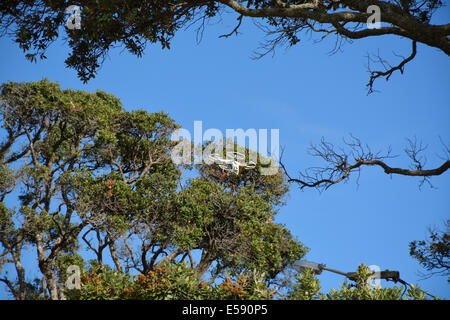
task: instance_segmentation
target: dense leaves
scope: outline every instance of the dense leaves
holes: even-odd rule
[[[341,289],[322,294],[318,279],[309,271],[297,276],[293,285],[284,279],[293,262],[305,256],[307,249],[293,237],[286,227],[273,221],[278,211],[285,202],[288,190],[285,177],[279,168],[273,175],[261,175],[262,157],[258,158],[256,169],[241,169],[238,175],[222,172],[216,164],[197,164],[194,172],[188,172],[195,167],[188,165],[175,165],[172,161],[171,152],[176,143],[171,140],[171,135],[179,126],[163,112],[149,113],[143,110],[125,111],[117,98],[102,91],[92,93],[60,88],[58,84],[43,80],[38,82],[24,83],[9,82],[1,86],[0,98],[2,134],[0,144],[0,263],[1,281],[16,299],[280,299],[423,299],[425,293],[414,286],[408,287],[408,296],[399,288],[373,288],[366,285],[371,274],[364,265],[359,268],[356,285],[344,283]],[[429,258],[428,252],[441,255],[445,236],[432,234],[432,245],[427,252],[421,243],[415,243],[411,250],[419,257]],[[36,274],[32,266],[24,266],[25,248],[33,250],[37,259],[36,263],[40,273],[35,279],[30,279],[30,274]],[[71,288],[66,285],[70,278],[69,268],[81,269],[80,288]],[[17,272],[13,277],[4,271],[7,264]],[[251,151],[244,148],[242,152],[248,156]],[[192,178],[183,178],[183,172]]]
[[[445,230],[431,229],[429,230],[427,239],[423,240],[410,242],[410,255],[418,261],[428,272],[424,277],[429,277],[436,274],[449,277],[448,280],[450,282],[450,220],[447,220],[444,226]]]
[[[129,274],[121,274],[107,267],[102,269],[95,265],[85,272],[82,278],[82,285],[80,290],[66,290],[69,298],[82,300],[99,299],[122,299],[177,300],[181,299],[202,300],[209,299],[218,300],[261,300],[279,299],[300,300],[421,300],[430,299],[429,295],[416,286],[410,285],[405,288],[394,286],[384,288],[370,285],[371,271],[363,264],[359,266],[355,277],[357,278],[354,284],[346,281],[342,284],[340,289],[333,289],[326,293],[322,293],[319,279],[308,269],[295,277],[295,281],[292,285],[276,286],[269,287],[264,280],[264,274],[253,271],[247,271],[234,276],[226,275],[223,281],[219,283],[204,282],[186,263],[165,265],[145,275],[130,276]],[[281,295],[280,290],[285,290],[287,294]]]
[[[182,174],[193,166],[175,166],[170,155],[175,143],[171,141],[171,135],[179,126],[163,112],[149,113],[143,110],[125,111],[117,98],[102,91],[93,93],[61,89],[58,84],[43,80],[30,83],[6,83],[1,88],[0,100],[2,125],[2,139],[0,143],[1,207],[0,215],[2,260],[1,265],[11,263],[17,271],[17,279],[6,277],[1,278],[17,299],[26,298],[30,291],[52,299],[65,298],[66,269],[71,265],[85,267],[86,250],[94,256],[99,269],[114,278],[139,273],[147,277],[163,267],[189,262],[189,269],[200,277],[214,280],[227,274],[234,276],[250,270],[264,274],[263,281],[268,283],[294,261],[301,258],[307,251],[284,226],[273,222],[279,206],[283,204],[288,188],[280,170],[274,175],[261,175],[258,170],[243,172],[237,177],[229,174],[218,180],[210,173],[217,169],[213,164],[198,165],[200,176],[182,180]],[[36,251],[38,268],[42,276],[39,286],[29,286],[26,269],[22,264],[25,245]],[[106,260],[113,261],[109,267]]]
[[[292,0],[253,0],[249,1],[233,0],[170,0],[165,1],[155,0],[135,1],[117,0],[95,1],[91,0],[71,1],[58,0],[54,1],[23,1],[9,0],[0,2],[0,32],[7,34],[15,40],[30,61],[45,59],[46,49],[63,33],[72,51],[66,60],[66,65],[76,70],[80,79],[87,81],[94,77],[111,48],[122,46],[134,55],[141,57],[148,43],[153,44],[158,43],[164,49],[169,49],[171,41],[176,33],[192,25],[197,25],[200,37],[209,19],[221,16],[231,11],[238,15],[238,23],[234,30],[224,30],[224,36],[228,37],[237,33],[244,16],[253,19],[270,38],[261,48],[261,56],[271,51],[280,44],[291,46],[297,44],[306,32],[317,32],[324,38],[331,34],[338,35],[338,43],[343,39],[359,39],[372,36],[391,35],[405,37],[415,42],[420,42],[437,48],[450,55],[450,49],[447,39],[449,32],[448,25],[431,25],[430,22],[434,12],[444,5],[441,1],[432,0],[418,1],[382,1],[326,0],[322,1]],[[366,24],[369,18],[368,9],[369,5],[377,5],[381,11],[381,20],[385,25],[378,29],[367,29]],[[72,12],[66,14],[66,8],[74,4],[80,8],[80,29],[67,28],[67,22],[73,20]],[[391,70],[373,72],[370,82],[370,90],[375,79],[381,76],[389,78],[394,70],[403,70],[403,64]]]
[[[398,286],[384,287],[369,284],[372,278],[372,273],[366,265],[361,264],[358,269],[355,275],[355,283],[350,283],[346,281],[342,284],[340,289],[332,289],[327,293],[321,292],[320,282],[311,270],[306,270],[300,275],[296,277],[296,281],[289,292],[288,299],[309,300],[424,300],[432,297],[426,292],[422,290],[417,286],[411,285],[407,285],[403,288]]]

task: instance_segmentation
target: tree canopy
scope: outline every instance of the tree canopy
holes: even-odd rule
[[[427,272],[424,276],[424,278],[434,275],[448,276],[448,282],[450,282],[450,221],[446,220],[444,226],[444,230],[429,228],[428,232],[427,239],[418,241],[418,240],[410,242],[410,255],[418,261]]]
[[[239,175],[223,174],[217,164],[197,164],[197,176],[183,179],[182,175],[195,167],[188,165],[175,165],[170,155],[174,143],[169,137],[179,126],[164,112],[150,113],[142,110],[126,111],[117,97],[102,91],[93,93],[60,88],[56,82],[42,81],[26,83],[9,82],[1,85],[0,98],[2,133],[0,145],[0,272],[9,264],[16,272],[15,277],[4,273],[0,279],[16,299],[272,299],[384,299],[425,298],[423,291],[415,287],[379,289],[360,285],[355,292],[346,282],[340,291],[321,294],[318,280],[307,271],[290,282],[286,276],[294,263],[305,255],[308,249],[292,236],[286,227],[273,221],[289,190],[285,176],[280,169],[273,175],[261,175],[258,170],[242,169]],[[30,279],[31,267],[25,265],[27,247],[35,252],[41,277]],[[73,267],[79,267],[81,287],[72,289],[66,285]],[[362,265],[359,271],[362,283],[366,283],[372,274]]]
[[[182,173],[193,169],[174,165],[170,155],[173,145],[169,135],[179,127],[165,112],[149,113],[143,110],[125,111],[117,98],[102,91],[92,93],[60,88],[58,84],[43,80],[38,82],[24,83],[9,82],[1,86],[0,101],[3,134],[0,144],[0,173],[2,182],[0,192],[0,230],[1,254],[0,267],[11,262],[17,271],[17,279],[1,278],[16,298],[23,299],[37,293],[55,299],[63,297],[65,270],[69,265],[84,265],[86,257],[80,254],[84,249],[94,254],[96,264],[103,265],[108,250],[117,272],[136,272],[147,275],[166,263],[188,261],[191,268],[200,276],[210,276],[211,281],[227,272],[238,273],[251,270],[265,274],[265,280],[270,282],[287,266],[304,255],[308,251],[283,225],[272,222],[288,191],[286,180],[280,169],[276,175],[265,176],[250,170],[241,172],[238,176],[218,175],[219,169],[216,164],[199,165],[200,176],[182,180]],[[39,286],[30,283],[22,262],[24,247],[31,247],[37,254],[39,269],[43,276]]]
[[[259,52],[260,56],[272,51],[279,45],[291,46],[299,43],[307,33],[317,33],[322,39],[330,35],[336,35],[338,45],[343,40],[356,40],[365,38],[392,35],[411,40],[411,54],[396,65],[387,63],[379,56],[372,59],[382,69],[374,70],[369,67],[370,78],[367,84],[369,92],[372,92],[375,80],[382,77],[389,79],[395,71],[403,72],[405,65],[415,57],[417,52],[417,43],[423,43],[450,55],[450,24],[431,24],[432,17],[444,5],[442,1],[434,0],[369,1],[353,0],[214,0],[127,1],[123,0],[91,1],[25,1],[7,0],[0,3],[1,32],[10,35],[26,53],[27,58],[32,61],[38,58],[45,58],[45,51],[63,32],[60,27],[65,26],[65,35],[72,51],[66,61],[67,66],[76,70],[80,79],[87,81],[94,77],[110,49],[118,45],[122,45],[133,54],[141,57],[147,44],[159,43],[162,48],[170,48],[171,41],[176,33],[188,26],[196,25],[201,34],[210,19],[217,19],[230,12],[237,16],[236,27],[232,30],[224,30],[223,38],[237,34],[244,18],[249,19],[258,24],[268,37],[265,43]],[[80,28],[67,28],[68,17],[65,12],[69,5],[77,5],[79,9]],[[379,10],[379,28],[367,28],[374,6]]]
[[[0,5],[0,34],[13,38],[30,61],[46,58],[45,53],[48,47],[62,35],[71,51],[65,62],[68,67],[76,70],[80,79],[85,82],[94,78],[108,53],[114,47],[123,46],[131,53],[139,57],[143,55],[147,44],[160,44],[163,49],[170,49],[175,34],[193,25],[201,36],[211,19],[219,20],[229,13],[238,17],[234,30],[224,30],[223,38],[237,35],[245,18],[257,24],[265,35],[265,43],[257,50],[259,58],[281,46],[293,46],[312,34],[318,34],[322,40],[332,35],[336,36],[336,51],[346,41],[391,35],[411,40],[411,54],[406,57],[394,54],[402,59],[398,64],[390,63],[379,55],[370,55],[368,61],[369,80],[367,84],[369,94],[374,91],[374,83],[379,77],[389,80],[396,71],[403,73],[406,65],[416,57],[418,42],[433,47],[450,56],[450,24],[433,24],[433,16],[445,6],[444,1],[430,0],[379,1],[343,0],[248,0],[244,1],[230,0],[179,0],[161,1],[157,0],[139,1],[111,0],[103,1],[14,1],[3,1]],[[325,140],[311,148],[312,154],[325,160],[325,166],[303,170],[298,177],[292,177],[284,167],[290,182],[297,183],[300,188],[315,188],[322,190],[347,179],[355,172],[366,166],[381,167],[385,173],[421,177],[420,185],[427,183],[431,185],[430,177],[443,174],[450,168],[448,143],[442,142],[444,150],[442,165],[434,168],[424,168],[426,160],[422,155],[425,149],[420,141],[410,139],[405,152],[412,161],[412,169],[392,167],[386,160],[392,157],[391,151],[373,152],[356,138],[352,137],[349,142],[344,142],[348,150],[336,148]],[[367,27],[375,7],[379,12],[380,27]],[[68,26],[76,20],[78,24],[76,28]],[[73,6],[78,6],[78,11],[73,11]],[[72,10],[67,11],[71,4]]]
[[[344,147],[335,146],[324,139],[309,149],[312,155],[325,161],[325,165],[308,169],[293,178],[282,163],[274,175],[262,175],[260,169],[264,166],[261,155],[255,169],[241,168],[238,175],[224,174],[216,164],[175,164],[171,157],[175,143],[170,137],[181,127],[165,112],[127,111],[117,97],[103,91],[89,92],[61,88],[56,82],[42,81],[26,83],[7,82],[0,86],[0,281],[16,299],[274,299],[424,299],[426,294],[415,286],[376,288],[366,286],[371,274],[364,264],[359,267],[355,285],[345,282],[340,290],[322,293],[318,279],[308,270],[290,282],[286,277],[293,263],[309,251],[283,224],[273,222],[278,210],[286,203],[291,181],[303,188],[325,190],[348,179],[366,166],[379,167],[387,174],[420,177],[420,186],[450,169],[450,148],[442,141],[441,165],[425,169],[424,145],[416,139],[409,139],[405,152],[412,164],[408,167],[394,168],[388,161],[394,157],[389,147],[386,152],[375,152],[353,135],[344,142]],[[345,41],[384,36],[393,36],[411,40],[411,53],[397,64],[389,63],[378,55],[369,57],[368,93],[374,92],[374,82],[380,78],[390,79],[395,72],[403,73],[404,69],[418,54],[418,44],[425,44],[450,56],[450,24],[435,24],[434,15],[444,7],[443,1],[264,0],[76,1],[13,1],[0,2],[0,36],[10,36],[24,52],[27,60],[45,59],[48,47],[59,38],[65,39],[71,51],[65,62],[84,83],[95,77],[111,49],[121,45],[140,58],[149,44],[158,44],[164,49],[170,49],[174,36],[187,27],[195,26],[200,37],[210,21],[228,15],[236,17],[236,27],[223,31],[222,39],[238,35],[244,22],[252,21],[263,31],[266,40],[256,53],[259,58],[272,52],[279,46],[294,46],[313,33],[321,40],[336,36],[336,50]],[[448,230],[444,232],[430,231],[429,240],[410,242],[410,254],[430,272],[448,275]],[[67,289],[68,270],[75,266],[81,270],[81,288]],[[29,249],[36,255],[39,274],[36,279],[24,262]],[[380,26],[372,29],[367,26],[375,7],[379,9]],[[4,271],[6,266],[16,271],[13,276]],[[243,148],[246,156],[254,151]],[[73,28],[73,18],[80,23]],[[206,150],[209,141],[199,148]]]

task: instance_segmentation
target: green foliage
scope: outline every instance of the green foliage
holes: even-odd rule
[[[323,299],[324,295],[320,292],[321,288],[319,280],[314,275],[313,271],[307,268],[305,271],[295,277],[296,282],[291,290],[288,294],[288,299],[297,300],[312,300]]]
[[[234,275],[229,274],[225,275],[223,281],[214,283],[202,281],[196,272],[185,263],[169,264],[162,265],[145,275],[141,274],[134,276],[119,273],[106,266],[92,265],[89,272],[85,272],[82,278],[82,285],[80,290],[74,290],[70,292],[70,298],[86,300],[95,299],[111,299],[182,300],[186,299],[191,300],[268,300],[276,298],[276,292],[280,290],[279,286],[268,286],[265,275],[255,270],[250,270]],[[301,274],[296,276],[296,282],[290,289],[286,298],[290,300],[423,300],[427,299],[426,293],[416,286],[410,285],[407,290],[396,286],[386,288],[366,286],[372,272],[364,265],[360,265],[356,274],[356,283],[352,284],[345,281],[339,290],[333,289],[327,293],[322,293],[320,283],[318,279],[311,270],[306,270]]]
[[[210,299],[225,300],[272,300],[277,289],[268,287],[266,280],[266,275],[255,270],[248,270],[233,277],[229,275],[226,276],[223,282],[213,287]]]
[[[116,270],[112,270],[109,266],[102,266],[94,264],[90,267],[90,270],[83,275],[81,289],[71,291],[69,298],[72,299],[89,300],[93,299],[104,300],[124,299],[167,300],[194,299],[201,299],[209,297],[211,288],[205,283],[201,281],[197,274],[185,264],[171,264],[169,263],[157,268],[145,275],[141,274],[134,276],[127,274],[122,274]]]
[[[145,275],[141,274],[134,276],[119,273],[115,270],[111,270],[108,266],[91,266],[90,270],[83,275],[81,289],[70,291],[68,297],[74,299],[89,300],[93,299],[106,300],[120,299],[171,300],[199,300],[210,299],[241,300],[272,299],[274,291],[268,288],[265,282],[265,276],[255,271],[249,271],[233,277],[227,274],[224,281],[218,284],[214,284],[202,281],[196,272],[185,263],[169,264],[164,264]]]
[[[175,0],[171,1],[151,0],[142,1],[108,0],[97,1],[85,0],[75,1],[81,10],[81,29],[70,30],[65,26],[69,17],[65,13],[66,8],[73,3],[62,0],[42,1],[26,1],[9,0],[0,2],[0,31],[4,34],[13,35],[14,40],[25,53],[27,59],[33,62],[38,58],[45,59],[45,51],[60,35],[64,30],[71,52],[65,61],[67,66],[76,70],[80,79],[86,81],[93,78],[107,55],[109,50],[119,44],[138,57],[142,56],[147,44],[158,44],[164,49],[170,49],[172,40],[177,32],[197,22],[202,23],[200,30],[208,25],[207,21],[224,14],[231,8],[238,13],[258,19],[269,35],[278,35],[267,41],[268,52],[277,44],[296,45],[300,40],[300,32],[306,30],[316,30],[311,26],[316,22],[322,23],[326,20],[331,20],[336,10],[349,10],[357,17],[351,21],[357,23],[366,13],[367,5],[356,4],[352,1],[322,1],[320,7],[312,10],[300,8],[305,0],[289,0],[288,4],[300,4],[298,10],[290,9],[290,14],[279,14],[279,4],[272,0],[253,0],[245,3],[238,1],[240,5],[246,5],[249,12],[261,9],[269,9],[255,15],[243,12],[220,1]],[[400,21],[407,20],[410,25],[412,16],[417,24],[404,30],[406,37],[429,44],[430,42],[417,37],[413,29],[421,30],[426,27],[435,11],[444,5],[440,0],[426,0],[419,2],[407,1],[408,5],[401,5],[396,1],[384,1],[388,11],[396,12],[391,21],[395,27],[405,26]],[[440,39],[442,30],[438,28],[432,38]],[[347,35],[349,33],[338,30],[338,34]],[[350,22],[342,19],[337,21],[344,24]],[[443,45],[434,45],[445,51]],[[320,16],[315,15],[320,10]],[[276,10],[276,15],[271,10]]]
[[[122,298],[123,291],[132,284],[132,278],[128,273],[123,274],[122,272],[113,269],[107,265],[101,265],[92,260],[88,271],[84,271],[81,280],[81,290],[74,289],[65,291],[67,299],[72,300],[112,300]]]
[[[292,237],[289,231],[282,226],[271,222],[275,213],[270,205],[259,192],[255,192],[255,186],[242,187],[236,191],[225,189],[224,184],[203,179],[192,179],[188,187],[180,192],[177,204],[176,219],[180,222],[175,229],[175,242],[179,247],[196,248],[207,245],[208,239],[215,239],[216,258],[220,260],[223,266],[234,270],[253,269],[266,272],[269,277],[274,277],[288,264],[293,262],[301,257],[306,253],[306,249]]]
[[[2,235],[4,234],[8,234],[14,230],[15,230],[13,219],[12,220],[14,213],[11,209],[10,211],[3,202],[0,202],[0,231]]]
[[[7,263],[13,262],[19,280],[10,282],[9,288],[18,300],[29,297],[59,299],[65,296],[74,299],[273,299],[281,288],[276,284],[282,273],[295,261],[302,258],[308,251],[283,225],[274,222],[277,213],[286,200],[289,189],[284,174],[279,170],[272,175],[263,175],[257,170],[243,170],[238,174],[225,174],[214,164],[197,164],[198,176],[190,174],[191,166],[176,166],[171,159],[172,142],[170,136],[179,126],[165,112],[151,113],[141,110],[129,112],[123,109],[119,99],[102,91],[93,93],[61,89],[58,84],[44,80],[30,83],[5,83],[0,88],[0,112],[2,136],[0,142],[0,254]],[[339,291],[321,294],[319,281],[307,273],[299,276],[288,296],[293,299],[403,299],[400,288],[373,289],[364,285],[370,275],[363,265],[358,271],[356,290],[346,282]],[[42,278],[35,283],[28,282],[22,260],[22,249],[26,246],[35,250]],[[81,290],[64,290],[68,267],[74,265],[83,270]],[[423,291],[410,286],[407,297],[418,299],[424,298]],[[95,254],[96,260],[85,270],[85,249]],[[5,197],[15,198],[19,208],[8,208],[3,201]],[[105,264],[103,256],[109,253],[115,268]],[[235,145],[246,157],[254,151]],[[200,261],[194,261],[191,252],[197,252]],[[182,180],[184,171],[192,178]],[[262,157],[258,156],[258,166],[262,166]]]
[[[179,264],[172,264],[166,263],[145,275],[139,275],[133,286],[124,292],[125,298],[138,299],[161,300],[194,300],[203,299],[208,296],[208,287],[206,283],[202,282],[194,270],[183,263]]]
[[[14,170],[13,170],[6,165],[0,165],[0,199],[2,199],[9,193],[14,189],[16,181],[15,182]]]
[[[428,276],[434,274],[443,275],[448,277],[448,282],[450,282],[450,220],[445,221],[445,230],[436,230],[430,229],[428,233],[428,238],[425,240],[410,242],[409,246],[410,250],[410,255],[414,258],[430,273]]]
[[[321,287],[318,279],[311,270],[306,270],[301,275],[296,277],[296,281],[288,293],[288,299],[309,300],[396,300],[422,300],[427,299],[426,293],[417,286],[410,285],[406,288],[396,286],[388,287],[380,287],[370,285],[370,280],[373,273],[366,265],[362,264],[358,268],[358,270],[354,276],[356,283],[351,283],[347,280],[342,283],[340,289],[333,289],[327,293],[320,292]]]
[[[22,247],[27,243],[37,250],[38,264],[48,286],[44,293],[55,299],[62,297],[62,285],[67,277],[64,273],[70,263],[83,266],[80,248],[89,250],[95,254],[104,274],[92,273],[104,283],[120,277],[122,270],[109,270],[103,262],[103,256],[109,251],[117,269],[136,270],[147,277],[164,263],[178,263],[190,257],[193,272],[200,277],[210,272],[216,277],[229,273],[240,274],[253,270],[264,275],[265,280],[273,279],[287,266],[303,256],[307,250],[284,226],[273,222],[280,206],[284,204],[288,190],[286,179],[280,171],[271,176],[263,176],[256,170],[244,170],[238,175],[219,176],[216,165],[198,165],[199,176],[182,180],[182,173],[193,168],[189,166],[175,166],[170,155],[175,143],[171,141],[171,134],[179,127],[165,112],[151,113],[141,110],[126,112],[116,97],[101,91],[93,93],[61,89],[58,84],[43,80],[39,82],[2,84],[0,91],[0,116],[5,134],[0,142],[0,175],[8,183],[0,186],[0,195],[17,196],[21,205],[18,210],[9,209],[2,203],[0,219],[5,256],[17,252],[16,259],[20,259]],[[115,298],[117,290],[104,287],[101,296]],[[200,262],[194,263],[190,253],[195,250],[201,253]],[[181,291],[177,289],[174,296],[181,297]]]
[[[67,269],[71,266],[78,266],[80,270],[84,270],[86,263],[82,256],[80,254],[76,253],[66,253],[58,256],[55,261],[54,266],[60,282],[62,284],[66,282],[68,278]]]

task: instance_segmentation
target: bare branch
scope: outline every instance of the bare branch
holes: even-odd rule
[[[242,23],[243,15],[241,15],[236,19],[238,20],[238,24],[237,25],[230,33],[219,36],[219,38],[227,38],[233,35],[234,34],[238,35],[238,30]]]
[[[384,60],[378,55],[376,62],[382,65],[385,69],[385,71],[372,71],[370,68],[370,63],[371,59],[368,56],[369,61],[368,66],[370,77],[369,81],[367,85],[369,94],[373,92],[373,87],[375,80],[381,77],[385,77],[387,82],[395,71],[400,71],[401,74],[403,74],[405,64],[413,60],[416,55],[417,51],[417,46],[416,41],[412,41],[412,50],[411,54],[407,58],[403,58],[403,59],[398,65],[386,67],[387,61]]]
[[[330,187],[340,182],[348,180],[352,172],[357,171],[359,176],[361,168],[365,166],[377,166],[382,168],[386,174],[395,174],[409,176],[424,177],[418,186],[421,187],[425,181],[432,186],[429,180],[430,177],[440,175],[447,171],[450,167],[450,160],[446,160],[441,166],[433,169],[424,169],[426,158],[420,155],[426,148],[422,143],[418,143],[416,139],[412,140],[408,140],[409,144],[405,151],[407,155],[412,161],[412,167],[408,169],[392,167],[387,164],[385,160],[396,157],[391,154],[390,148],[384,153],[379,152],[373,153],[368,145],[363,145],[358,138],[351,136],[350,141],[343,141],[349,150],[342,149],[338,149],[332,144],[322,139],[319,145],[311,145],[310,152],[312,156],[320,158],[328,164],[324,167],[312,167],[299,174],[299,178],[294,178],[290,176],[284,164],[280,164],[289,181],[299,184],[300,189],[309,188],[315,188],[321,191],[326,190]]]

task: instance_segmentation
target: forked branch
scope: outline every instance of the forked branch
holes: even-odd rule
[[[311,145],[310,150],[310,154],[325,161],[326,165],[322,167],[312,167],[300,173],[298,178],[292,177],[288,172],[284,164],[281,162],[280,166],[285,173],[289,182],[297,183],[301,189],[308,188],[315,188],[321,191],[326,190],[330,187],[340,182],[348,180],[353,172],[358,172],[358,179],[362,167],[367,166],[376,166],[381,167],[386,174],[395,174],[407,176],[423,177],[419,184],[420,188],[426,182],[432,187],[429,177],[441,175],[450,168],[450,154],[448,147],[444,148],[446,155],[442,164],[438,167],[431,169],[424,169],[426,158],[422,154],[427,148],[415,139],[408,141],[409,145],[404,151],[412,163],[410,169],[394,167],[388,165],[386,160],[397,157],[391,154],[390,148],[384,153],[379,152],[373,153],[368,145],[363,145],[358,138],[351,136],[350,141],[344,141],[347,148],[337,148],[332,144],[322,139],[318,145]]]

